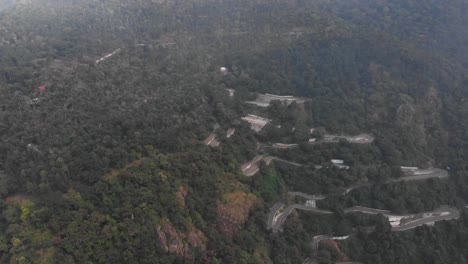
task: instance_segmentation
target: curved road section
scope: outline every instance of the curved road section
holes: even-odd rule
[[[295,196],[303,197],[304,198],[308,200],[322,200],[326,198],[325,196],[321,195],[311,195],[300,192],[288,192],[289,195],[294,197]]]
[[[393,215],[390,211],[357,206],[343,210],[346,213],[358,212],[368,214],[382,214],[388,218],[393,231],[403,231],[411,229],[421,225],[428,224],[442,220],[457,219],[459,215],[458,209],[448,206],[442,206],[434,211],[419,214],[405,215]],[[298,204],[290,205],[283,210],[284,204],[281,203],[281,206],[271,208],[268,220],[268,229],[272,229],[274,233],[282,230],[282,226],[289,214],[295,209],[304,210],[322,214],[332,214],[331,211],[319,209],[315,206],[317,200],[323,200],[325,197],[321,195],[311,195],[299,192],[289,192],[288,194],[292,196],[299,196],[307,199],[306,205]],[[444,170],[436,168],[425,169],[402,167],[405,176],[395,179],[391,179],[384,183],[391,183],[416,180],[424,180],[432,178],[448,178],[448,172]],[[357,184],[346,189],[343,193],[343,195],[354,189],[366,186],[369,186],[373,183],[365,183],[363,184]],[[266,157],[264,156],[259,156],[252,161],[258,162]],[[268,161],[274,160],[285,161],[273,157],[269,157]],[[251,167],[246,167],[248,173]],[[257,169],[255,173],[259,170]]]
[[[320,140],[316,140],[315,138],[308,140],[309,144],[330,143],[338,143],[341,141],[339,140],[344,140],[348,142],[348,143],[357,144],[369,144],[373,142],[374,141],[374,137],[368,134],[362,134],[355,136],[343,136],[327,134]],[[281,143],[270,143],[266,146],[276,149],[290,149],[299,147],[299,144],[295,143],[291,144]]]
[[[442,169],[435,168],[423,169],[415,168],[417,169],[410,170],[406,170],[402,169],[405,176],[395,179],[390,180],[387,182],[399,182],[404,181],[419,180],[423,180],[433,178],[446,178],[449,176],[448,172]]]
[[[411,170],[402,169],[404,176],[399,178],[387,180],[384,184],[401,182],[421,180],[425,180],[433,178],[437,178],[441,179],[448,178],[449,175],[447,171],[438,168],[434,168],[424,169],[415,168]],[[369,182],[367,183],[356,184],[348,188],[343,191],[342,195],[344,195],[355,189],[363,187],[370,186],[374,183]]]
[[[391,214],[389,211],[363,207],[357,206],[352,208],[344,209],[345,213],[350,213],[357,212],[367,214],[381,214],[387,218],[392,226],[392,231],[404,231],[412,229],[422,225],[431,224],[438,221],[444,220],[459,219],[459,212],[456,208],[448,206],[442,206],[432,211],[417,214],[397,215]]]
[[[293,211],[295,209],[303,210],[308,211],[319,214],[333,214],[333,212],[328,210],[319,209],[315,207],[306,205],[296,204],[290,205],[285,208],[283,203],[276,203],[270,210],[268,217],[267,228],[272,229],[275,233],[282,230],[283,225],[287,218]]]
[[[341,141],[339,140],[344,140],[348,142],[348,143],[359,144],[369,144],[373,142],[375,138],[371,135],[367,134],[361,134],[354,136],[343,136],[339,135],[325,134],[321,140],[313,142],[313,141],[310,143],[337,143]]]
[[[250,177],[256,174],[259,170],[259,164],[262,160],[267,164],[265,165],[269,165],[274,158],[270,156],[264,155],[258,155],[251,160],[242,164],[241,166],[241,170],[244,176]]]
[[[345,213],[347,213],[381,214],[386,217],[387,217],[392,226],[392,231],[406,231],[423,225],[432,224],[437,221],[445,220],[458,219],[459,217],[459,212],[456,208],[448,206],[442,206],[432,211],[418,214],[396,215],[391,214],[390,211],[359,206],[355,206],[344,210]],[[274,217],[269,218],[268,228],[276,232],[281,229],[282,224],[293,209],[303,209],[303,206],[294,205],[289,207],[281,213],[277,213],[279,209],[283,208],[284,204],[277,204],[270,209],[273,210],[269,213]],[[348,238],[350,236],[335,237],[327,235],[318,235],[313,237],[311,244],[314,252],[318,252],[318,248],[321,241],[330,240],[343,240]],[[316,260],[313,258],[307,258],[302,264],[317,264]],[[333,213],[329,211],[316,209],[315,212],[320,213]],[[359,262],[338,262],[344,264],[353,264],[351,263],[362,264]],[[291,207],[290,211],[287,210]]]
[[[218,147],[220,144],[221,143],[217,140],[216,136],[217,135],[213,132],[208,138],[203,141],[204,144],[208,146],[214,147]]]
[[[259,165],[262,160],[268,165],[271,164],[272,161],[276,161],[285,163],[293,166],[300,167],[305,165],[289,161],[279,158],[271,156],[265,155],[258,155],[251,160],[242,164],[241,166],[241,170],[244,176],[250,177],[256,174],[259,170]]]
[[[257,94],[257,97],[255,101],[247,101],[247,103],[256,105],[262,107],[268,107],[272,101],[276,100],[286,104],[288,105],[292,103],[293,102],[295,102],[299,104],[303,103],[308,99],[291,96],[283,96],[271,94]]]
[[[416,214],[399,215],[393,214],[387,210],[385,210],[356,206],[343,210],[347,213],[381,214],[387,218],[392,226],[392,231],[404,231],[412,229],[422,225],[431,224],[437,221],[445,220],[458,219],[459,217],[459,212],[456,208],[448,206],[442,206],[432,211]],[[297,204],[290,205],[285,208],[283,203],[278,203],[271,208],[269,213],[267,227],[274,232],[282,231],[282,227],[287,218],[292,212],[295,209],[303,210],[313,212],[319,214],[333,214],[332,211],[315,208],[315,207]]]

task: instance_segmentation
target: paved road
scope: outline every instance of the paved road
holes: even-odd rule
[[[287,193],[291,196],[298,196],[303,197],[309,200],[322,200],[326,198],[325,196],[321,195],[311,195],[300,192],[289,192]]]
[[[369,144],[373,142],[375,140],[373,136],[368,134],[362,134],[354,136],[344,136],[328,134],[325,134],[321,140],[310,142],[311,144],[326,143],[337,143],[344,139],[345,140],[350,143],[357,144]]]
[[[252,129],[256,132],[258,132],[262,130],[264,126],[266,126],[272,120],[268,119],[254,115],[252,115],[250,114],[245,117],[242,117],[241,119],[249,123],[251,128]]]
[[[395,215],[390,212],[391,211],[378,209],[356,206],[343,210],[347,213],[381,214],[390,219],[401,219],[406,220],[396,226],[392,226],[392,231],[406,231],[417,227],[423,225],[438,221],[445,220],[455,219],[459,218],[459,213],[458,209],[448,206],[442,206],[435,210],[428,212],[416,214],[400,215]],[[320,214],[333,214],[332,211],[320,209],[308,206],[296,204],[290,205],[280,214],[277,212],[285,205],[277,206],[277,204],[270,210],[267,226],[275,232],[282,230],[282,226],[294,209],[304,210]],[[275,215],[278,215],[275,220]]]
[[[273,157],[272,156],[273,160],[277,161],[291,165],[298,167],[301,167],[306,166],[306,165],[294,162],[288,161],[277,157]]]
[[[360,213],[373,214],[390,214],[391,212],[387,210],[384,210],[371,208],[359,206],[353,206],[355,207],[348,208],[344,210],[345,213],[360,212]]]
[[[271,94],[257,94],[257,97],[255,101],[247,101],[247,103],[254,104],[261,107],[268,107],[273,100],[278,100],[285,103],[289,105],[290,104],[294,101],[298,103],[298,104],[303,103],[307,100],[306,99],[292,96],[283,96]]]
[[[459,213],[458,209],[448,206],[442,206],[437,209],[431,212],[425,213],[415,215],[420,218],[400,225],[396,227],[392,227],[392,231],[404,231],[408,230],[433,222],[444,220],[459,219]],[[428,213],[432,215],[430,216],[424,217],[424,214],[428,214]]]
[[[208,138],[204,140],[204,144],[210,146],[214,147],[218,147],[220,144],[220,143],[216,138],[216,134],[214,133],[212,133]]]
[[[416,169],[409,172],[405,172],[406,176],[396,179],[388,180],[385,184],[405,181],[420,180],[424,180],[432,178],[448,178],[448,172],[444,170],[435,168],[430,169]],[[443,215],[437,215],[437,210],[430,212],[435,214],[434,216],[421,218],[411,222],[393,228],[394,231],[402,231],[414,228],[421,225],[441,220],[455,219],[459,217],[457,209],[449,207],[441,207],[443,208],[447,208]],[[274,219],[268,219],[269,227],[275,232],[281,230],[283,224],[293,209],[297,209],[311,211],[318,213],[323,213],[327,214],[332,212],[327,210],[315,209],[313,207],[296,204],[288,206],[282,214],[274,222]],[[382,214],[388,217],[410,217],[416,215],[408,215],[404,216],[398,215],[392,215],[390,211],[364,207],[356,206],[344,210],[345,213],[359,212],[369,214]],[[320,200],[326,198],[322,196],[310,195],[299,192],[290,192],[289,194],[293,196],[298,195],[310,200]],[[354,189],[372,185],[374,183],[363,183],[361,184],[357,184],[346,189],[342,194],[343,196]],[[304,166],[300,164],[292,163],[281,159],[269,157],[275,160],[289,163],[298,166]]]
[[[256,174],[259,170],[259,168],[258,163],[266,157],[266,155],[259,155],[255,157],[250,161],[246,162],[241,165],[241,170],[244,176],[250,177]]]
[[[366,134],[362,134],[355,136],[342,136],[326,134],[323,138],[323,139],[316,141],[311,141],[307,142],[310,144],[331,143],[339,143],[341,139],[343,139],[350,143],[357,144],[369,144],[373,142],[374,141],[374,137],[370,135]],[[264,147],[270,147],[276,149],[290,149],[299,147],[299,144],[295,143],[294,144],[274,143],[269,143],[268,145],[264,145]]]
[[[305,264],[317,264],[317,261],[315,260],[319,245],[322,241],[331,240],[336,239],[332,236],[326,235],[316,235],[318,236],[314,236],[312,241],[311,244],[313,250],[313,254],[316,256],[312,258],[308,258],[302,263]],[[357,262],[337,262],[334,264],[361,264],[363,263]]]
[[[273,161],[277,161],[291,165],[299,167],[305,166],[305,165],[289,161],[279,158],[271,156],[263,155],[259,155],[255,157],[250,161],[246,162],[241,165],[241,170],[244,176],[250,177],[256,174],[259,170],[259,162],[263,160],[268,165]]]
[[[397,179],[392,179],[386,182],[388,182],[388,183],[405,181],[420,180],[424,180],[432,178],[447,178],[449,175],[447,171],[440,169],[436,168],[432,168],[430,169],[418,169],[413,171],[409,173],[405,173],[405,176],[401,177]]]
[[[288,149],[295,148],[299,147],[299,144],[290,144],[278,143],[274,143],[272,146],[273,148],[278,149]]]
[[[425,180],[433,178],[437,178],[441,179],[448,178],[449,175],[447,171],[437,168],[433,168],[429,169],[420,169],[414,170],[411,172],[405,173],[405,176],[395,179],[390,179],[383,183],[385,184],[410,181],[422,180]],[[361,188],[362,187],[371,186],[375,183],[370,182],[366,183],[356,184],[344,190],[342,194],[344,195],[355,189]]]
[[[311,243],[313,251],[316,254],[318,250],[318,247],[321,241],[329,240],[333,239],[333,237],[328,235],[316,235],[318,236],[314,236],[312,241]]]
[[[295,209],[303,210],[312,212],[320,214],[333,214],[333,212],[308,206],[296,204],[292,204],[294,205],[290,205],[280,214],[279,214],[277,218],[270,218],[270,214],[268,221],[272,221],[267,223],[267,226],[271,228],[273,232],[277,232],[281,230],[283,225],[287,218],[292,212]],[[276,211],[275,212],[271,212],[269,213],[275,215],[276,215]]]
[[[121,51],[121,48],[119,48],[117,49],[111,53],[106,55],[99,59],[95,61],[95,63],[96,65],[103,61],[108,59],[109,58],[113,56]]]
[[[279,209],[283,208],[284,204],[282,203],[277,203],[272,207],[271,206],[270,211],[268,215],[267,225],[267,229],[271,229],[272,228],[272,224],[275,216]]]
[[[235,128],[229,128],[226,133],[226,138],[230,138],[233,134],[234,136],[234,134],[236,130]]]
[[[383,210],[364,207],[357,206],[350,208],[344,210],[345,213],[352,213],[357,212],[367,214],[381,214],[388,218],[400,218],[406,221],[397,226],[392,226],[392,231],[404,231],[412,229],[417,227],[423,225],[433,222],[444,220],[459,219],[459,212],[456,208],[448,206],[442,206],[430,212],[427,212],[416,214],[399,215],[391,214],[391,212],[387,210]]]
[[[347,213],[357,212],[369,214],[382,214],[388,218],[395,217],[397,218],[402,217],[409,219],[413,218],[415,220],[407,220],[403,223],[398,226],[392,226],[392,231],[404,231],[416,228],[416,227],[436,222],[437,221],[445,220],[458,219],[459,217],[459,213],[458,209],[450,206],[442,206],[430,212],[423,213],[410,215],[393,215],[387,210],[382,210],[378,209],[356,206],[343,210]],[[327,235],[318,235],[313,237],[313,239],[311,243],[314,254],[318,253],[318,248],[321,241],[335,239],[334,237]],[[302,264],[317,264],[315,258],[307,258]],[[363,263],[357,262],[336,262],[335,264],[361,264]],[[348,237],[344,237],[342,238],[336,238],[339,239],[344,239]]]

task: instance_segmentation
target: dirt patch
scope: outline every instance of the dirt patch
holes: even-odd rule
[[[104,181],[105,180],[109,180],[113,179],[124,172],[130,168],[141,165],[141,164],[145,159],[146,158],[143,158],[133,161],[125,166],[124,168],[118,169],[112,169],[111,172],[103,176]],[[127,176],[132,176],[131,174],[127,174]]]
[[[21,205],[28,201],[30,201],[30,197],[21,194],[17,194],[17,195],[10,196],[5,198],[5,202],[8,203],[15,202]]]

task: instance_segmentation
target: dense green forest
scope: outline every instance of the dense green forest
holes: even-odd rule
[[[182,1],[0,0],[0,263],[302,263],[308,258],[323,264],[354,260],[363,263],[468,263],[468,64],[467,0],[434,1],[366,1],[304,0],[280,1]],[[345,207],[364,206],[405,214],[426,212],[447,204],[460,210],[460,218],[395,233],[383,215],[345,214]],[[322,215],[296,210],[285,220],[283,232],[273,232],[266,227],[269,209],[281,200],[294,204],[302,201],[287,194],[292,191],[328,196],[317,204],[334,214]],[[435,167],[449,171],[448,179],[387,183],[402,176],[400,166]],[[376,140],[370,144],[351,144],[345,140],[332,144],[308,144],[310,136],[321,138],[325,134],[371,134]],[[257,93],[301,96],[306,102],[286,104],[275,100],[265,109],[244,102],[254,100]],[[271,155],[288,162],[260,162],[258,173],[252,177],[243,176],[242,164],[260,154]],[[249,113],[272,119],[258,134],[241,119]],[[315,235],[351,235],[347,240],[321,242],[316,252],[311,245]],[[204,141],[212,132],[221,143],[218,147],[205,146]],[[293,149],[277,149],[268,147],[274,142],[299,144]],[[339,158],[351,167],[346,170],[334,167],[330,160]],[[226,137],[227,129],[235,129],[233,136]],[[346,194],[342,190],[360,185]],[[234,89],[233,97],[225,89]]]

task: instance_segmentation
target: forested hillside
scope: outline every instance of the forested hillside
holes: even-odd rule
[[[328,263],[356,261],[363,263],[468,263],[468,163],[468,54],[466,47],[467,1],[262,1],[106,1],[70,0],[0,1],[0,263]],[[401,215],[433,214],[442,204],[457,212],[456,216],[395,233],[385,214],[349,213],[348,208],[364,206]],[[404,166],[447,172],[433,177],[407,181]],[[271,211],[280,203],[313,207],[311,212],[298,209],[272,217]],[[252,103],[260,93],[301,98],[273,100],[263,107]],[[372,140],[356,145],[346,135],[358,137],[364,133]],[[349,236],[342,240],[315,240],[322,236]],[[272,228],[271,221],[283,217],[284,225]],[[264,123],[258,130],[252,130],[257,122]],[[290,194],[299,191],[305,197]]]
[[[313,1],[309,3],[322,11],[333,13],[343,19],[351,21],[356,24],[368,28],[374,28],[388,32],[402,39],[411,41],[417,46],[431,51],[432,53],[443,54],[467,66],[468,61],[466,46],[467,38],[467,31],[466,24],[468,19],[465,14],[468,10],[468,3],[463,0],[453,0],[441,2],[436,0],[418,1],[396,0],[398,1],[377,1],[358,0],[354,1]]]

